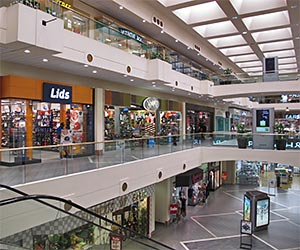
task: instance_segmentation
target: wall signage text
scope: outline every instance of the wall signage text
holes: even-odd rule
[[[158,99],[155,97],[150,97],[146,98],[143,102],[143,106],[145,110],[151,111],[155,111],[159,108],[160,104]]]
[[[144,43],[144,42],[143,38],[135,33],[128,30],[127,29],[119,28],[120,33],[123,35],[125,35],[129,37],[142,43]]]
[[[57,103],[61,103],[68,104],[72,103],[72,87],[68,86],[58,85],[54,84],[44,83],[43,86],[43,101],[48,102]]]

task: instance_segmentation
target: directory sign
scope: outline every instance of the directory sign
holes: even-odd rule
[[[268,109],[264,109],[260,110],[256,110],[256,132],[270,132],[270,110]]]

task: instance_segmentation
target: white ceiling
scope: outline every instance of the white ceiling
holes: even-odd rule
[[[299,24],[300,14],[300,0],[198,0],[194,1],[170,0],[157,0],[163,7],[169,9],[171,14],[182,20],[190,30],[195,31],[201,38],[208,39],[206,40],[245,72],[250,72],[243,67],[256,67],[260,65],[264,57],[279,56],[279,64],[286,64],[290,63],[290,66],[279,67],[279,73],[282,74],[288,73],[281,69],[293,69],[291,72],[299,73],[300,63],[300,30]],[[262,67],[260,67],[260,74],[262,71]]]

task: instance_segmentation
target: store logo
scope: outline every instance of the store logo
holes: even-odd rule
[[[159,101],[156,97],[150,97],[146,98],[143,102],[143,105],[144,109],[148,110],[149,111],[156,111],[159,107],[160,106]]]
[[[44,83],[43,88],[43,101],[48,102],[59,103],[63,103],[68,104],[72,103],[72,87],[68,86],[57,85],[55,84]]]

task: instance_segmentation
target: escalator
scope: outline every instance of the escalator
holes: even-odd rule
[[[27,249],[42,250],[107,250],[111,249],[140,250],[157,249],[162,250],[175,249],[164,244],[123,226],[104,216],[100,215],[66,199],[48,195],[29,195],[17,189],[4,185],[0,184],[1,191],[0,212],[0,243],[1,249],[10,249],[23,250]]]

